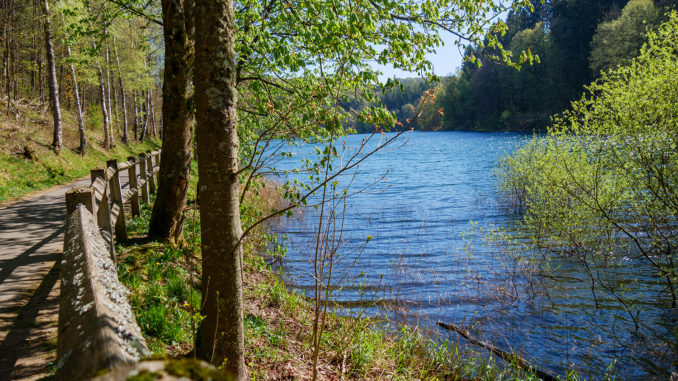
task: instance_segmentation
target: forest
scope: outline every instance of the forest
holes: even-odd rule
[[[147,134],[158,135],[160,128],[160,113],[156,110],[161,94],[159,73],[160,46],[157,40],[158,25],[141,18],[120,17],[120,9],[105,5],[101,6],[71,1],[61,1],[50,4],[46,1],[5,1],[2,6],[3,14],[3,84],[5,112],[18,118],[26,107],[40,112],[47,105],[54,118],[53,148],[57,153],[62,146],[61,111],[63,107],[77,116],[80,143],[78,149],[83,156],[87,150],[87,134],[84,121],[103,130],[105,149],[115,145],[116,135],[124,143],[132,139],[143,140]]]
[[[529,49],[535,56],[533,61],[525,62],[519,70],[497,61],[497,52],[482,45],[471,45],[466,48],[464,64],[453,76],[440,77],[433,81],[413,78],[401,80],[402,90],[391,90],[380,95],[381,102],[400,117],[408,115],[415,106],[422,91],[432,87],[440,88],[435,103],[427,105],[426,110],[416,123],[416,129],[427,130],[518,131],[545,131],[552,115],[562,113],[584,90],[586,85],[600,77],[601,72],[626,64],[637,55],[646,39],[647,31],[656,29],[666,18],[666,11],[676,7],[675,2],[647,0],[608,0],[602,1],[553,0],[545,2],[532,1],[533,7],[510,11],[506,19],[507,31],[498,39],[501,44],[516,55]],[[369,132],[369,128],[356,123],[356,130]]]

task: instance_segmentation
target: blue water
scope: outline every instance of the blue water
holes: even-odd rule
[[[346,313],[388,314],[390,319],[413,320],[457,341],[456,335],[436,329],[437,320],[464,326],[479,338],[489,340],[504,349],[520,352],[535,365],[561,375],[571,367],[587,378],[600,378],[611,363],[620,379],[666,378],[674,358],[672,332],[676,319],[661,298],[661,286],[653,284],[651,271],[632,263],[613,270],[615,277],[637,281],[627,296],[639,312],[635,319],[641,323],[635,334],[633,319],[610,296],[598,295],[599,309],[595,308],[591,292],[577,266],[559,262],[558,280],[550,280],[536,287],[548,287],[548,297],[539,288],[531,298],[525,274],[529,267],[517,267],[502,254],[507,246],[492,244],[485,239],[488,229],[497,228],[515,232],[520,218],[502,204],[492,173],[499,159],[531,139],[530,135],[505,133],[438,132],[409,132],[364,162],[355,170],[338,178],[338,191],[350,185],[345,203],[337,202],[337,229],[332,230],[339,259],[333,270],[333,291],[331,299]],[[320,209],[306,208],[276,224],[274,231],[286,237],[287,254],[278,264],[288,284],[312,297],[314,286],[313,261]],[[302,158],[314,156],[312,145],[289,149],[294,155],[277,164],[279,170],[300,168]],[[337,148],[343,155],[334,168],[348,161],[351,154],[369,135],[353,135],[338,143]],[[365,147],[373,149],[393,134],[375,136]],[[307,172],[288,176],[308,182]],[[309,203],[319,201],[319,192]]]

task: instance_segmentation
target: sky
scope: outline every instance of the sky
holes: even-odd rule
[[[453,75],[462,64],[463,56],[463,51],[460,51],[458,46],[454,43],[455,37],[449,33],[445,33],[441,36],[445,45],[438,47],[435,54],[428,54],[427,57],[432,63],[434,73],[439,76]],[[388,78],[407,78],[418,77],[417,73],[413,72],[408,72],[396,69],[389,65],[385,66],[374,63],[372,67],[379,70],[384,73],[380,76],[380,80],[384,81]]]

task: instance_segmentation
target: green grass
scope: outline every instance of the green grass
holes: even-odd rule
[[[191,268],[197,275],[200,268],[188,264],[185,257],[191,248],[174,248],[154,242],[147,242],[140,244],[131,241],[118,244],[117,249],[120,254],[118,260],[118,271],[120,280],[131,292],[130,301],[138,323],[144,334],[152,351],[156,353],[167,353],[172,354],[183,353],[183,348],[191,345],[193,336],[195,312],[200,309],[200,291],[197,282],[192,289],[189,281]],[[139,216],[130,220],[128,230],[130,236],[139,236],[144,233],[150,219],[151,207],[144,205]]]
[[[15,155],[0,152],[0,202],[20,196],[89,175],[91,169],[105,167],[106,160],[114,158],[124,162],[127,157],[158,147],[157,143],[149,141],[142,143],[133,143],[129,145],[120,145],[109,151],[90,149],[89,153],[83,157],[70,150],[64,150],[58,157],[49,151],[39,157],[39,161],[34,161]]]

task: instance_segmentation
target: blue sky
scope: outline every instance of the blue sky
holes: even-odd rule
[[[454,42],[455,37],[448,33],[445,33],[441,36],[445,45],[438,47],[436,53],[427,55],[427,58],[432,62],[435,75],[444,76],[454,74],[462,63],[462,55],[463,51],[460,51],[458,46]],[[418,77],[417,73],[407,72],[395,69],[391,66],[373,64],[373,67],[383,72],[383,76],[380,76],[381,81],[391,77],[404,78]]]

